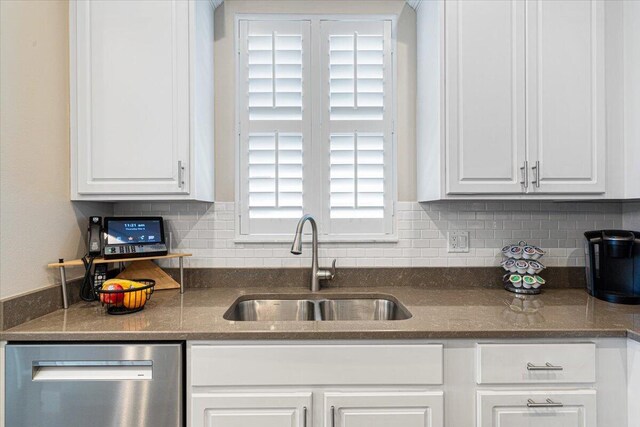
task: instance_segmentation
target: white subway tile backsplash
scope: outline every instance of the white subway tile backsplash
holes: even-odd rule
[[[640,231],[640,201],[635,203],[624,204],[624,212],[620,227],[626,229],[631,230]],[[610,219],[606,214],[604,219]]]
[[[483,241],[487,239],[494,239],[496,235],[496,233],[501,231],[503,230],[483,229],[479,229],[477,230],[471,230],[470,233],[470,238],[475,242]]]
[[[548,266],[584,266],[583,232],[587,230],[609,228],[621,228],[623,224],[622,204],[618,203],[555,203],[543,201],[499,201],[473,202],[452,201],[430,203],[398,202],[397,209],[398,242],[385,243],[323,243],[319,254],[322,265],[327,265],[336,257],[339,266],[378,267],[403,266],[407,267],[478,266],[496,266],[500,259],[500,248],[523,239],[547,249],[548,253],[542,260]],[[303,267],[311,264],[309,248],[307,244],[301,257],[289,253],[290,243],[239,243],[235,241],[235,204],[231,202],[206,203],[192,202],[162,202],[146,203],[124,202],[115,204],[115,215],[159,215],[164,216],[174,249],[191,252],[195,255],[185,261],[186,266],[205,268],[228,267]],[[448,253],[446,235],[449,230],[469,231],[470,253]],[[637,205],[630,207],[627,217],[635,226],[638,209]],[[164,265],[177,266],[176,261],[166,261]]]

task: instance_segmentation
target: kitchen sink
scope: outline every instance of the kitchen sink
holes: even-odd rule
[[[224,315],[228,320],[251,321],[297,321],[314,320],[315,308],[315,302],[310,300],[264,299],[254,299],[239,302],[235,305],[235,309],[230,312],[231,316]]]
[[[338,299],[324,300],[319,302],[320,315],[322,320],[350,320],[355,321],[378,320],[401,320],[409,318],[410,316],[404,307],[400,308],[399,304],[387,299],[378,298],[374,299],[363,299]]]
[[[244,297],[244,299],[236,301],[224,315],[225,320],[242,321],[361,321],[403,320],[412,317],[407,309],[399,303],[388,298],[380,297],[369,297],[349,298],[341,297],[317,299],[308,298],[300,299],[288,299],[279,297],[251,298]]]

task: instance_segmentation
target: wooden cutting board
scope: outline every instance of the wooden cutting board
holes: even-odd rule
[[[155,281],[155,285],[154,290],[173,289],[179,289],[181,285],[177,282],[168,274],[152,261],[148,260],[140,261],[131,262],[121,273],[117,275],[117,278],[132,280],[139,279],[151,279]]]

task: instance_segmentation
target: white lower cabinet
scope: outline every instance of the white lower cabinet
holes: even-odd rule
[[[191,427],[305,427],[315,425],[330,427],[443,427],[443,391],[399,391],[383,390],[336,391],[324,392],[319,390],[299,392],[282,390],[261,392],[260,391],[199,392],[191,394]],[[317,423],[314,423],[313,401],[315,396],[318,407],[324,407],[323,414],[318,413]]]
[[[497,426],[520,427],[597,427],[596,406],[596,390],[558,390],[488,391],[477,392],[477,427],[492,427]]]
[[[188,426],[196,427],[444,427],[443,356],[443,344],[416,342],[355,342],[349,343],[315,342],[284,343],[280,342],[193,343],[188,345]]]
[[[628,421],[629,427],[640,427],[640,407],[637,403],[640,399],[640,342],[629,339],[627,345],[627,394],[629,402],[628,407]]]
[[[0,390],[5,390],[4,378],[5,378],[4,370],[5,364],[5,351],[6,341],[0,341]],[[0,396],[0,427],[4,427],[4,417],[5,419],[4,412],[5,412],[4,407],[4,398]]]
[[[639,398],[640,346],[620,338],[570,339],[478,340],[453,339],[437,342],[419,340],[395,341],[245,341],[193,342],[187,344],[187,427],[531,427],[638,427],[636,404]]]
[[[428,427],[443,426],[443,391],[401,392],[385,392],[333,392],[325,393],[324,399],[325,427]]]
[[[312,398],[312,392],[280,392],[239,392],[237,393],[196,393],[192,395],[192,417],[191,426],[198,427],[302,427],[309,425],[308,420],[311,412]]]

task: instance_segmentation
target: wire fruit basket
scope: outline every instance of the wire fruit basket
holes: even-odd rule
[[[101,305],[106,308],[106,313],[114,315],[118,315],[134,313],[142,310],[154,291],[155,281],[151,279],[137,279],[123,282],[137,282],[138,285],[129,287],[128,289],[96,289]]]

